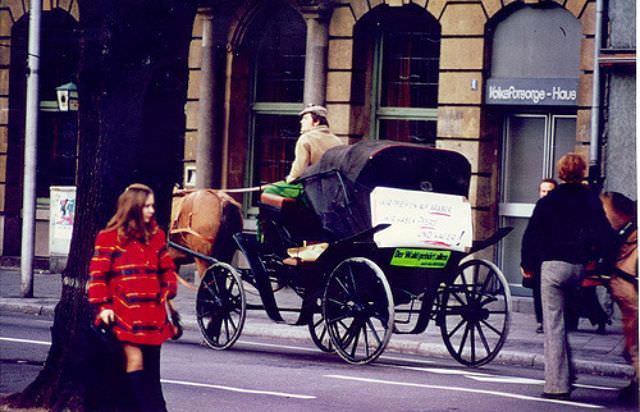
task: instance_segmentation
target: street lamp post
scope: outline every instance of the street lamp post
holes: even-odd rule
[[[33,297],[33,272],[35,225],[36,160],[37,152],[38,121],[39,109],[38,104],[39,100],[40,38],[41,0],[34,0],[30,2],[29,19],[27,76],[27,94],[26,98],[24,164],[23,189],[21,256],[21,295],[26,298]]]

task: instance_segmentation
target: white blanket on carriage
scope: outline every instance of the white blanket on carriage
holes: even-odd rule
[[[429,192],[406,190],[384,187],[376,187],[370,194],[372,226],[389,222],[390,227],[375,234],[374,240],[378,247],[410,247],[441,249],[465,252],[472,246],[472,224],[471,207],[466,197]]]

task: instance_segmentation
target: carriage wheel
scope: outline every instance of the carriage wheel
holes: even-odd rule
[[[441,295],[440,327],[443,340],[450,354],[459,362],[468,366],[480,366],[489,362],[498,354],[506,339],[510,325],[511,294],[506,280],[498,267],[491,262],[484,260],[470,260],[460,265],[456,274],[451,283],[446,286]]]
[[[365,364],[374,360],[383,352],[391,336],[394,322],[394,308],[393,299],[389,285],[383,272],[374,262],[365,258],[350,258],[341,262],[330,275],[325,288],[323,303],[323,311],[330,338],[333,345],[341,358],[352,364]]]
[[[309,317],[308,328],[312,339],[314,343],[321,351],[329,353],[335,352],[324,319],[325,319],[320,306],[316,308],[321,310],[314,311],[313,315]]]
[[[223,350],[232,346],[240,335],[244,324],[246,312],[246,300],[241,278],[237,271],[231,266],[225,263],[219,262],[211,266],[207,269],[198,289],[196,304],[197,322],[201,332],[208,346],[217,350]]]

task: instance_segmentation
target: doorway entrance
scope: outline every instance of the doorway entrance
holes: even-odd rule
[[[521,285],[520,262],[520,249],[522,237],[538,197],[538,186],[541,179],[556,177],[555,168],[558,159],[567,152],[575,151],[576,143],[576,116],[572,114],[535,113],[515,113],[505,117],[503,130],[502,159],[501,200],[499,206],[499,219],[501,227],[510,226],[515,229],[500,243],[498,260],[515,294],[525,295],[530,292]]]

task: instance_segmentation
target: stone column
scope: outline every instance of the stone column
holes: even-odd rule
[[[196,188],[210,188],[219,183],[219,167],[215,162],[217,149],[214,120],[215,116],[215,48],[213,36],[213,14],[210,8],[197,11],[202,20],[202,41],[199,92],[199,107],[198,134],[196,158]]]
[[[304,12],[307,29],[306,40],[305,74],[304,81],[304,104],[317,104],[324,105],[326,100],[327,55],[328,43],[328,31],[330,10],[325,6],[316,6],[310,11]]]

